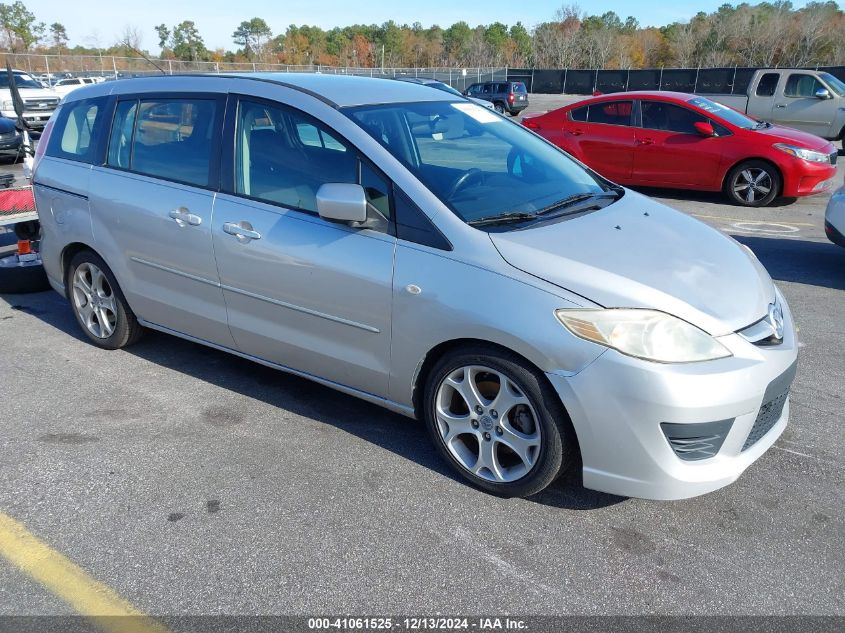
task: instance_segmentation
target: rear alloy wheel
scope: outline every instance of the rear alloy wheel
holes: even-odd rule
[[[495,110],[500,114],[504,114],[505,110],[505,109],[502,103],[498,102],[497,101],[494,105]]]
[[[761,161],[748,161],[737,166],[730,172],[726,184],[726,193],[734,202],[743,206],[760,207],[770,204],[778,194],[781,186],[781,179],[777,170],[771,164]]]
[[[75,317],[86,335],[95,345],[107,349],[117,349],[132,343],[140,337],[142,330],[106,264],[100,257],[89,251],[83,251],[74,256],[69,267],[67,281],[68,294]]]
[[[486,351],[482,353],[469,350],[448,355],[434,366],[426,389],[425,402],[426,423],[439,451],[461,475],[480,488],[504,496],[528,496],[548,487],[572,461],[575,442],[567,417],[551,388],[536,371],[519,358],[503,352]]]

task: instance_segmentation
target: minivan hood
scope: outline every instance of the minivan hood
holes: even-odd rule
[[[633,192],[627,190],[621,199],[599,211],[522,230],[489,233],[490,238],[504,259],[512,266],[584,297],[604,307],[650,308],[672,314],[697,326],[714,336],[724,335],[741,329],[764,317],[775,296],[771,278],[753,254],[727,236],[695,219]]]
[[[788,127],[777,125],[771,125],[771,127],[765,128],[758,130],[750,130],[751,132],[769,137],[772,142],[781,142],[796,145],[805,148],[826,153],[833,150],[833,144],[822,138],[812,134]]]

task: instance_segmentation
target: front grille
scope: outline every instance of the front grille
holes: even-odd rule
[[[58,106],[59,98],[48,98],[29,99],[24,99],[24,105],[26,110],[53,110]]]
[[[797,360],[795,360],[785,371],[769,383],[763,397],[763,404],[760,409],[750,432],[743,446],[743,451],[749,448],[767,434],[780,418],[791,386],[797,371]]]
[[[783,408],[788,397],[788,391],[763,404],[760,409],[754,424],[741,450],[745,451],[752,446],[770,431],[780,418],[782,414]]]
[[[13,140],[15,139],[17,135],[15,131],[11,131],[13,132],[1,133],[0,134],[0,141],[8,141]]]

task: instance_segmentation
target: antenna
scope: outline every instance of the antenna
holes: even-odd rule
[[[163,74],[166,75],[167,73],[164,69],[153,61],[146,55],[144,53],[133,46],[125,39],[122,43],[126,48],[130,49],[158,70]]]

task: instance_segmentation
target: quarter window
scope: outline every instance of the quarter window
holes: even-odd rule
[[[788,79],[784,91],[784,95],[788,97],[815,97],[816,90],[824,89],[824,87],[814,76],[806,74],[791,74]]]
[[[685,134],[696,134],[697,132],[694,126],[695,122],[709,122],[707,118],[693,111],[683,107],[663,102],[653,101],[643,101],[641,105],[642,111],[642,124],[643,128],[668,131]]]
[[[50,138],[47,154],[56,157],[91,163],[93,162],[96,148],[96,137],[105,116],[105,97],[74,102],[63,106],[57,118],[56,129]]]
[[[148,100],[120,102],[116,110],[109,146],[108,165],[148,175],[200,186],[209,186],[209,173],[216,129],[217,103],[210,99],[157,99]]]

